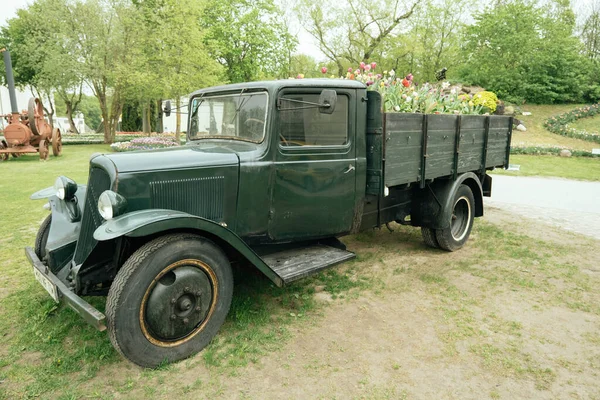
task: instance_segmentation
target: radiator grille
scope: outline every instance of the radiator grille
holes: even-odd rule
[[[216,177],[208,177],[168,180],[151,182],[150,185],[152,208],[158,208],[175,210],[184,212],[219,222],[223,220],[224,186],[224,176],[218,176]]]
[[[93,236],[95,229],[101,225],[103,220],[98,211],[97,206],[99,197],[103,191],[110,189],[110,179],[107,173],[103,170],[99,168],[92,168],[90,174],[86,191],[85,203],[81,227],[74,258],[75,264],[81,264],[91,252],[97,243]]]

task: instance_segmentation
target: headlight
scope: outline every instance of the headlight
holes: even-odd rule
[[[72,180],[64,176],[59,176],[56,180],[54,184],[54,189],[57,197],[62,200],[70,200],[74,197],[76,192],[78,188],[77,184]]]
[[[109,220],[115,217],[121,215],[125,211],[127,204],[126,199],[122,196],[117,193],[110,190],[105,190],[100,196],[98,202],[98,210],[100,214],[105,220]]]

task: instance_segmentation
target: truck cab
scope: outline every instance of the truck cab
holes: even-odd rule
[[[380,95],[357,81],[318,79],[243,83],[199,90],[191,95],[188,113],[187,145],[175,148],[91,156],[88,185],[80,185],[61,175],[52,187],[32,195],[32,199],[47,199],[51,213],[39,229],[34,248],[25,248],[37,278],[55,300],[67,303],[100,330],[107,329],[113,345],[124,357],[141,366],[152,367],[166,361],[176,361],[201,351],[217,332],[227,315],[233,293],[232,263],[237,262],[256,268],[279,287],[355,257],[338,238],[395,221],[421,227],[426,245],[452,251],[465,245],[475,217],[483,215],[482,195],[491,193],[491,180],[485,170],[507,166],[512,122],[508,117],[405,114],[383,114]],[[106,315],[99,312],[81,296],[107,296]]]

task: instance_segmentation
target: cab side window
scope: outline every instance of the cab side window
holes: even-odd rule
[[[279,140],[281,146],[345,146],[348,142],[348,97],[344,95],[338,95],[335,111],[331,114],[321,113],[318,107],[308,108],[306,104],[295,102],[285,102],[286,109],[279,112]],[[289,94],[282,97],[288,99],[306,102],[318,103],[320,94]]]

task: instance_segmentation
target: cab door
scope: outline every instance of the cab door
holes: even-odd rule
[[[355,90],[337,90],[337,100],[334,112],[330,114],[324,113],[317,107],[310,107],[309,103],[318,103],[321,88],[290,88],[280,92],[279,97],[276,123],[274,127],[275,157],[274,185],[272,191],[269,224],[269,236],[274,241],[287,241],[334,236],[349,232],[352,226],[354,217],[356,177],[355,121],[354,117]]]

